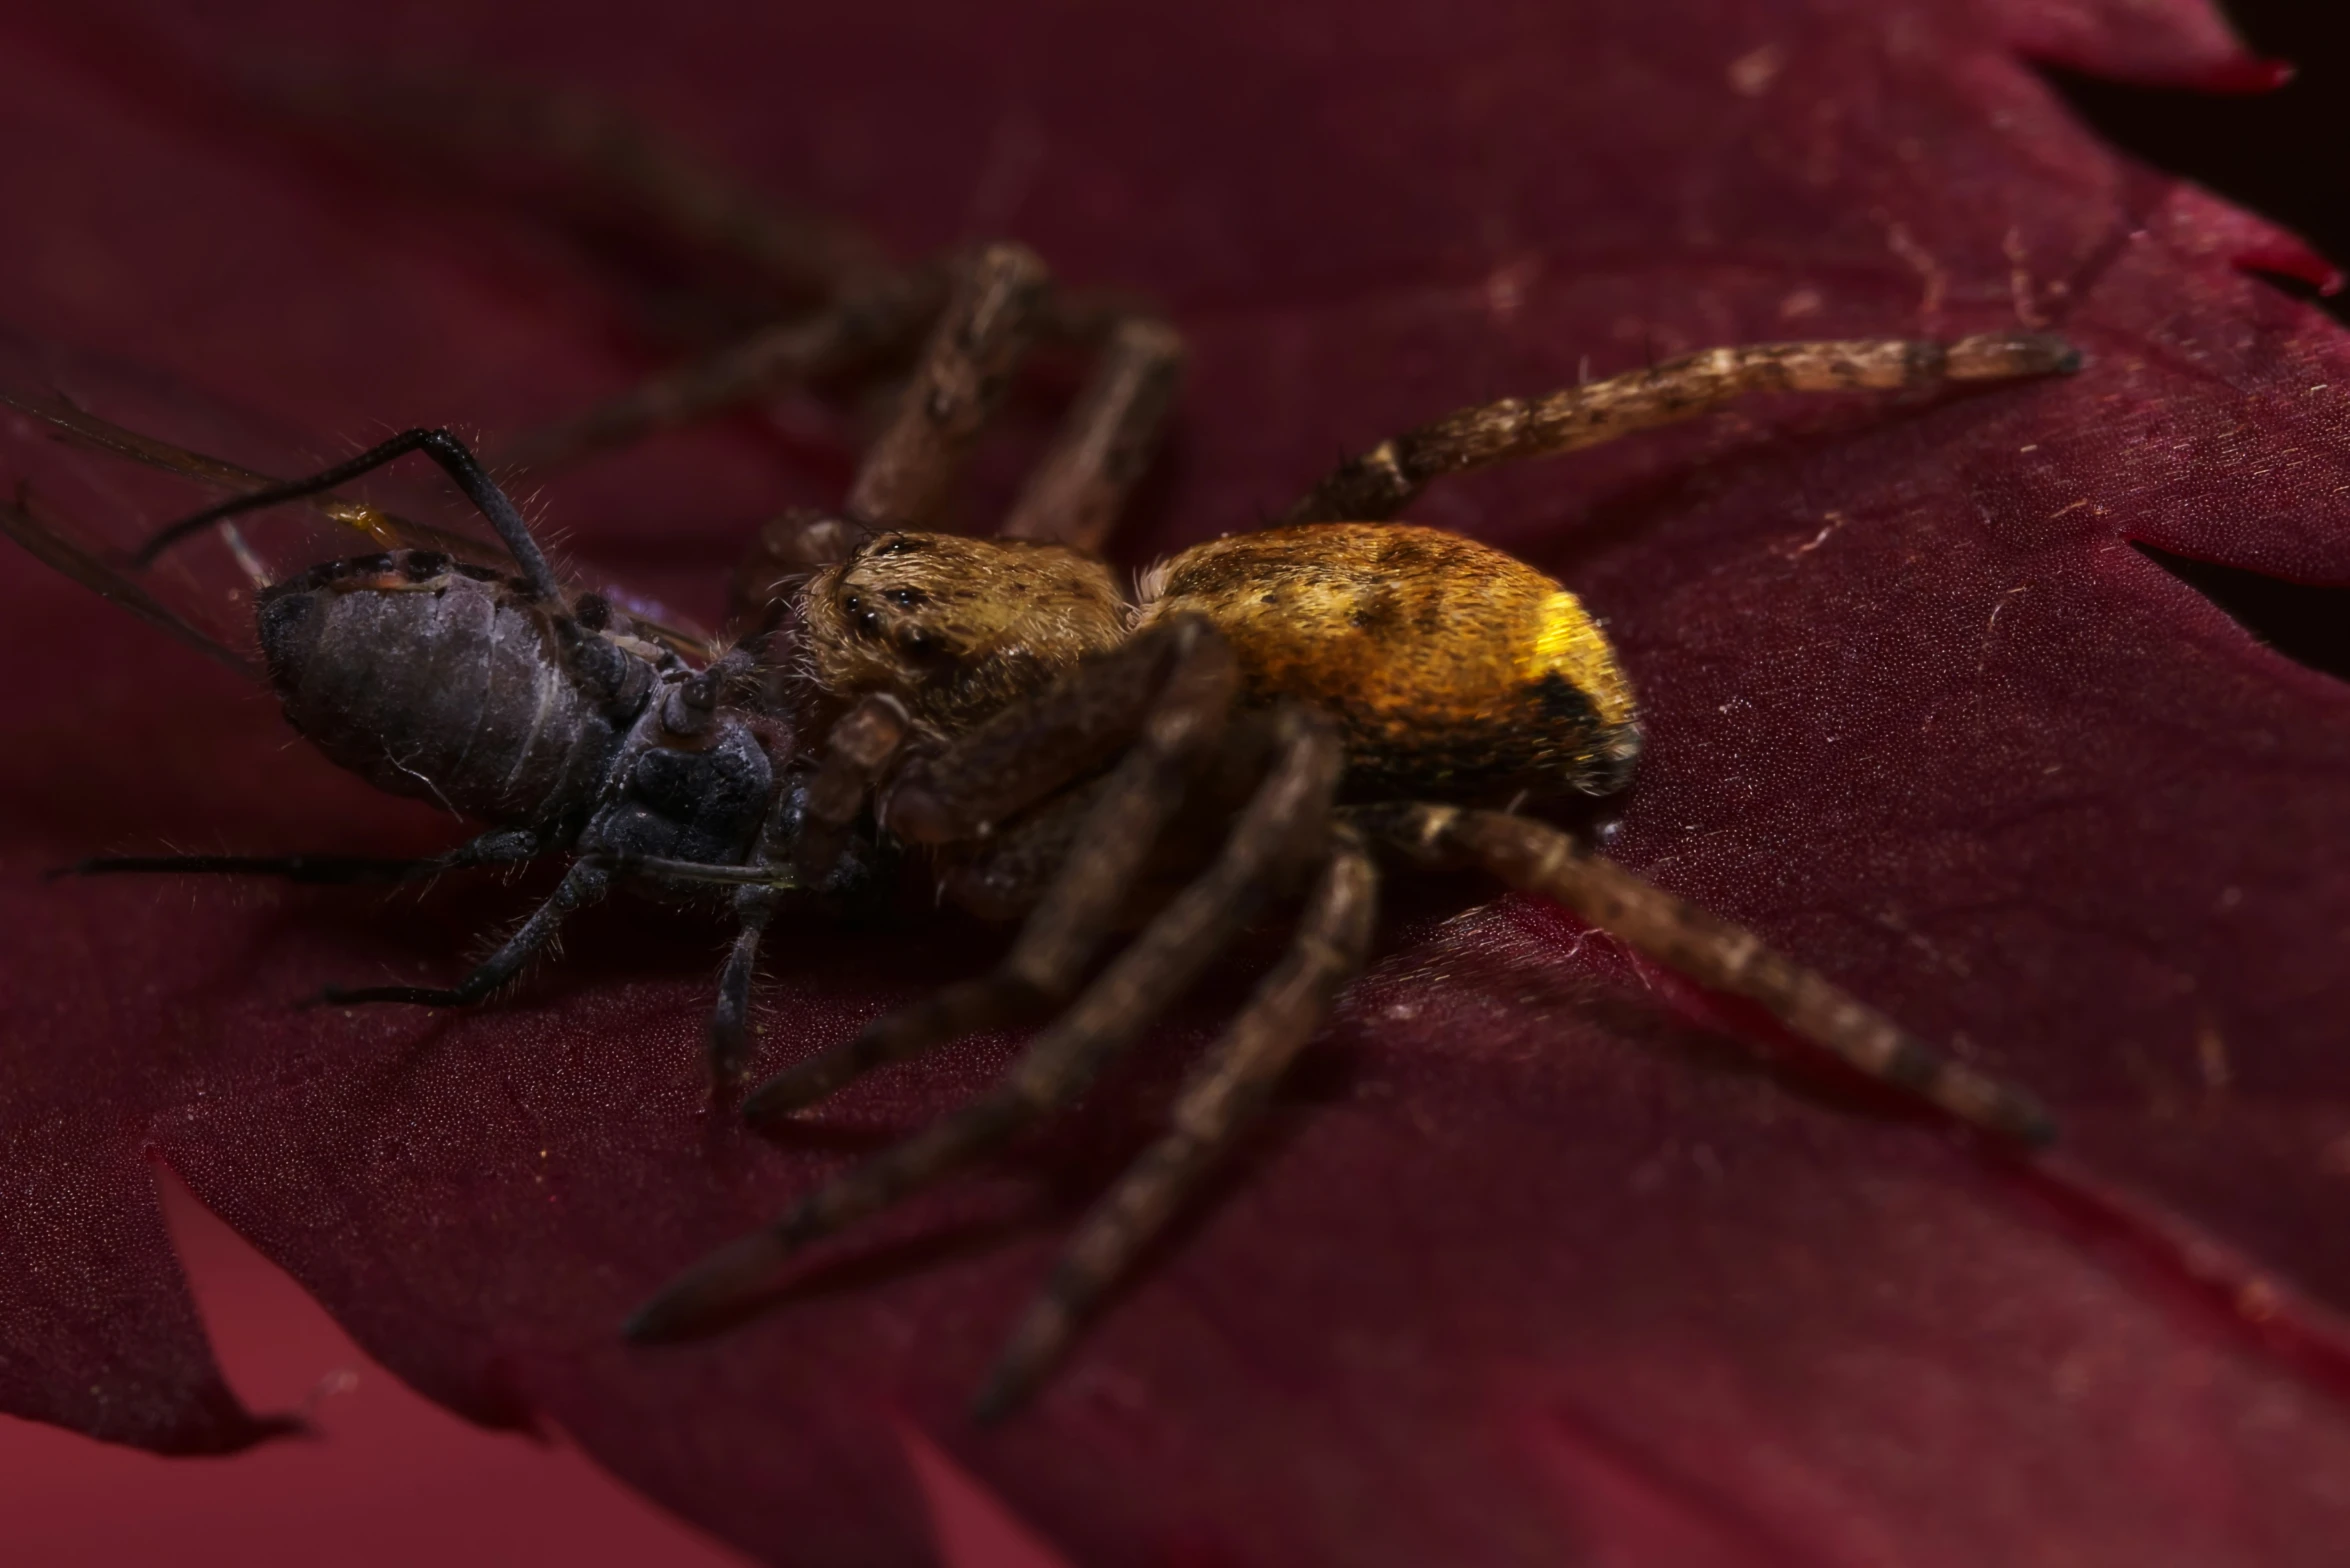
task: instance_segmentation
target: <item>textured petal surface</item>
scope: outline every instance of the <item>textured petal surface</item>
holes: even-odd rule
[[[2290,238],[2113,155],[2073,125],[2025,60],[2167,85],[2244,86],[2260,68],[2188,0],[1915,0],[1346,6],[701,8],[597,26],[577,7],[333,9],[239,0],[191,32],[163,6],[11,27],[0,55],[0,311],[42,335],[152,363],[333,442],[416,421],[514,430],[643,371],[591,276],[522,215],[381,188],[236,105],[235,73],[256,59],[428,56],[605,93],[806,204],[855,216],[907,252],[978,232],[1016,232],[1072,277],[1155,292],[1197,351],[1177,444],[1131,535],[1135,557],[1274,512],[1338,452],[1443,409],[1721,341],[2057,325],[2094,359],[2076,381],[1921,401],[1758,404],[1689,430],[1440,490],[1419,510],[1565,574],[1610,621],[1647,700],[1652,751],[1611,844],[1629,864],[1755,927],[1935,1039],[2047,1093],[2068,1130],[2062,1154],[2028,1167],[1962,1146],[1792,1055],[1757,1063],[1752,1032],[1548,909],[1455,887],[1401,897],[1382,956],[1248,1154],[1030,1413],[982,1435],[958,1411],[1069,1217],[1132,1150],[1242,970],[1035,1146],[817,1258],[787,1308],[723,1342],[649,1355],[621,1348],[613,1324],[678,1264],[987,1080],[1011,1042],[985,1039],[861,1089],[805,1139],[769,1147],[703,1114],[697,1042],[720,933],[643,910],[599,914],[516,999],[464,1018],[293,1009],[324,980],[448,975],[527,890],[445,886],[423,901],[243,888],[40,883],[39,869],[96,849],[178,844],[397,851],[452,833],[291,746],[268,701],[12,556],[0,570],[0,615],[32,659],[0,745],[0,1181],[20,1196],[0,1240],[0,1406],[161,1450],[223,1450],[263,1434],[219,1382],[154,1208],[150,1154],[317,1295],[373,1356],[439,1401],[488,1422],[551,1421],[656,1499],[779,1562],[925,1562],[942,1474],[1008,1550],[1089,1563],[2320,1563],[2347,1531],[2350,1178],[2350,689],[2265,647],[2133,544],[2303,582],[2350,586],[2341,334],[2245,270],[2324,273]],[[706,614],[738,539],[769,510],[838,491],[844,441],[740,426],[700,432],[563,479],[541,501],[576,556]],[[784,927],[761,999],[762,1063],[780,1064],[985,958],[992,939],[943,917],[890,932]],[[973,522],[1017,470],[1018,441],[985,465]]]

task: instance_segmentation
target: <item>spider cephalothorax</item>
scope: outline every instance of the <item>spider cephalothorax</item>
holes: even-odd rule
[[[836,694],[890,691],[904,701],[916,725],[936,737],[953,734],[1041,688],[1085,657],[1121,642],[1131,619],[1113,575],[1099,560],[1056,544],[895,531],[867,539],[846,559],[816,572],[796,599],[806,658],[817,686]]]

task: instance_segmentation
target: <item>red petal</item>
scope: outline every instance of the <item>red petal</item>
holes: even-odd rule
[[[0,577],[0,620],[37,659],[6,721],[0,1185],[21,1198],[0,1288],[7,1407],[161,1446],[226,1447],[254,1435],[213,1379],[138,1164],[149,1146],[419,1389],[483,1420],[551,1419],[660,1501],[779,1560],[919,1560],[926,1548],[906,1420],[1074,1562],[2325,1561],[2345,1530],[2339,1219],[2350,1149],[2339,1021],[2350,1014],[2350,693],[2259,643],[2132,543],[2302,582],[2350,586],[2340,333],[2242,270],[2307,270],[2285,236],[2114,156],[2075,127],[2022,61],[2216,88],[2256,74],[2210,10],[2187,2],[1620,4],[1567,7],[993,8],[782,16],[761,7],[591,25],[571,7],[373,11],[246,3],[190,34],[167,8],[122,7],[131,34],[13,34],[0,59],[7,313],[51,336],[139,357],[333,437],[424,419],[513,429],[637,374],[579,273],[517,215],[368,190],[219,104],[237,56],[452,54],[485,70],[588,84],[908,250],[985,229],[1018,233],[1071,277],[1156,290],[1198,355],[1177,445],[1131,536],[1135,556],[1274,512],[1337,453],[1444,409],[1718,341],[2054,324],[2092,355],[2075,381],[1924,401],[1759,404],[1685,431],[1443,489],[1421,511],[1561,570],[1610,619],[1647,700],[1652,750],[1614,851],[2055,1101],[2069,1136],[2062,1163],[2023,1170],[1848,1096],[1800,1060],[1772,1067],[1548,909],[1403,896],[1389,949],[1248,1154],[1030,1412],[982,1436],[958,1412],[1070,1215],[1133,1150],[1229,985],[1034,1149],[826,1255],[788,1308],[725,1341],[655,1355],[617,1344],[620,1315],[683,1260],[769,1215],[868,1139],[924,1121],[1001,1067],[1005,1042],[979,1042],[860,1090],[821,1138],[774,1150],[700,1116],[697,1047],[717,933],[651,913],[599,916],[512,1002],[458,1019],[293,1010],[322,980],[454,974],[470,935],[514,914],[520,889],[439,890],[426,905],[248,890],[33,882],[38,867],[120,845],[404,847],[436,830],[291,747],[265,701],[20,562]],[[580,551],[712,604],[731,543],[768,510],[834,490],[841,465],[717,429],[567,478],[545,500]],[[881,936],[808,920],[775,940],[762,1059],[777,1064],[983,959],[990,940],[946,919]]]

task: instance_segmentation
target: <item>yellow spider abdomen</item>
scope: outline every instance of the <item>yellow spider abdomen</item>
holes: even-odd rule
[[[1239,653],[1251,701],[1262,704],[1284,696],[1311,702],[1336,718],[1345,734],[1350,779],[1360,788],[1442,799],[1478,800],[1612,791],[1627,782],[1640,744],[1632,693],[1604,633],[1572,593],[1515,557],[1455,534],[1407,524],[1334,522],[1231,535],[1187,550],[1154,568],[1142,582],[1143,621],[1194,612],[1215,623]]]

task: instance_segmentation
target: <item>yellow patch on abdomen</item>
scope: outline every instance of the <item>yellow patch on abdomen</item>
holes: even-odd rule
[[[1533,681],[1554,672],[1590,697],[1604,724],[1625,724],[1634,718],[1631,690],[1603,631],[1574,594],[1560,588],[1544,599],[1523,669],[1524,680]]]

